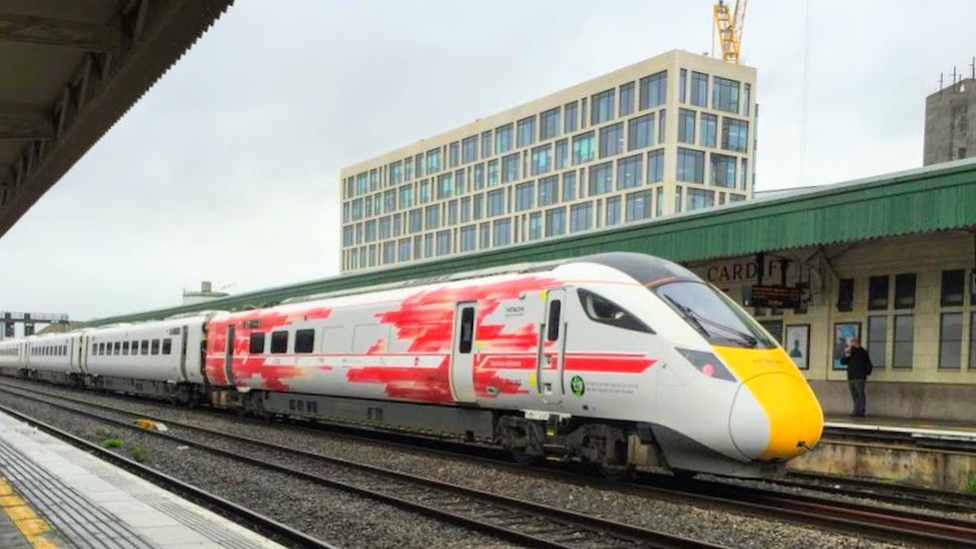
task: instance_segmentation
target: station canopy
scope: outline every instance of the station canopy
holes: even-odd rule
[[[0,0],[0,237],[97,142],[118,119],[197,41],[234,0]]]

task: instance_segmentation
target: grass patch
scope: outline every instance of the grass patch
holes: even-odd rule
[[[967,484],[965,488],[965,492],[973,494],[976,493],[976,473],[972,473],[968,478]]]
[[[136,446],[131,448],[130,448],[129,452],[132,459],[139,463],[143,463],[147,461],[149,457],[148,451],[144,448],[140,446]]]
[[[100,446],[107,449],[111,449],[118,448],[122,446],[122,440],[117,438],[107,438],[100,441]]]
[[[93,432],[94,436],[99,440],[118,438],[116,433],[104,427],[96,427]]]

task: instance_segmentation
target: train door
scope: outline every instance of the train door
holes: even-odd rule
[[[476,315],[476,302],[457,303],[454,318],[454,330],[452,359],[450,365],[450,376],[452,391],[457,402],[470,403],[476,402],[473,377],[474,363],[474,326]]]
[[[566,293],[564,289],[553,289],[546,292],[546,301],[544,322],[540,326],[540,335],[538,347],[538,355],[536,375],[537,383],[536,390],[545,403],[559,403],[565,393],[563,377],[567,324],[564,320],[564,304]]]
[[[229,385],[234,385],[233,373],[232,369],[233,365],[233,357],[235,334],[236,334],[235,325],[229,324],[227,328],[225,363],[225,371],[226,383]]]
[[[179,372],[180,376],[179,378],[182,383],[188,381],[186,366],[187,366],[188,328],[187,326],[183,326],[181,330],[180,360]]]

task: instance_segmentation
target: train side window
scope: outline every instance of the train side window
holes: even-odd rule
[[[601,323],[625,329],[649,333],[654,333],[652,329],[621,307],[607,299],[587,290],[579,289],[578,294],[584,311],[591,320]]]
[[[312,353],[314,349],[314,329],[296,330],[295,347],[295,353]]]
[[[122,354],[125,355],[129,355],[130,353],[130,342],[126,341],[124,342],[123,343],[122,350]]]
[[[121,342],[115,342],[114,345],[114,355],[121,355]]]
[[[249,345],[249,354],[263,354],[265,346],[265,332],[253,332],[250,334]]]
[[[547,332],[547,341],[554,341],[559,340],[561,314],[561,300],[555,300],[550,303]]]
[[[288,340],[288,331],[277,331],[272,333],[270,353],[274,354],[283,354],[287,352]]]
[[[160,347],[160,340],[158,339],[155,339],[151,340],[151,354],[154,355],[159,355]]]
[[[474,307],[465,307],[462,311],[460,330],[459,351],[462,354],[468,354],[472,351],[474,328]]]
[[[149,353],[149,340],[142,340],[141,345],[141,355],[148,355]]]
[[[172,338],[166,338],[162,340],[162,355],[170,355],[172,352]]]

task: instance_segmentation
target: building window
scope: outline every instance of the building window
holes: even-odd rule
[[[626,195],[626,221],[628,222],[651,218],[652,214],[652,207],[651,202],[652,196],[650,190],[644,190]]]
[[[613,162],[607,162],[602,164],[592,166],[589,170],[589,191],[588,196],[595,196],[611,192],[613,188]]]
[[[424,235],[424,257],[429,258],[434,257],[435,253],[435,248],[434,233]]]
[[[751,83],[744,83],[744,95],[742,109],[742,115],[748,117],[751,113]]]
[[[706,107],[707,105],[708,87],[708,74],[693,71],[691,77],[691,82],[690,103],[695,106]]]
[[[410,244],[411,242],[409,238],[405,238],[398,241],[398,262],[405,262],[410,260]]]
[[[687,211],[692,211],[714,206],[714,191],[709,191],[698,189],[689,188],[687,191]]]
[[[580,114],[579,123],[581,128],[585,128],[587,119],[587,98],[583,97],[580,101]]]
[[[913,273],[897,274],[895,280],[895,294],[894,303],[895,309],[913,309],[915,305],[916,281],[916,274]]]
[[[460,223],[468,223],[471,219],[471,197],[461,197],[459,208],[460,208],[459,220],[460,218]]]
[[[507,183],[519,179],[519,167],[520,153],[515,153],[510,155],[509,155],[502,158],[502,183]]]
[[[488,130],[481,133],[481,158],[486,159],[493,155],[493,139],[492,130]]]
[[[473,190],[478,191],[483,190],[485,186],[485,175],[484,164],[478,164],[474,166],[473,173],[473,180],[474,178],[473,186]]]
[[[450,226],[456,225],[458,222],[458,200],[451,200],[447,205],[447,216],[448,218],[447,225]]]
[[[683,182],[704,183],[704,152],[678,147],[677,170],[677,180]]]
[[[437,232],[437,256],[449,255],[451,252],[451,230],[445,230]]]
[[[654,144],[654,112],[628,120],[628,150],[631,151],[650,146]]]
[[[559,136],[560,107],[557,107],[544,112],[540,116],[540,141],[542,141]]]
[[[565,207],[559,207],[545,211],[545,234],[546,238],[561,235],[565,233]]]
[[[722,138],[721,149],[744,153],[747,152],[748,128],[748,122],[724,117],[722,127]]]
[[[558,176],[552,176],[539,179],[538,200],[539,207],[542,207],[554,204],[559,201],[558,190]]]
[[[502,219],[493,222],[493,244],[495,247],[508,245],[511,241],[511,219]]]
[[[492,191],[488,193],[488,206],[487,215],[490,217],[501,215],[505,213],[505,189],[497,189],[499,190]]]
[[[679,142],[691,144],[695,143],[696,112],[689,109],[679,109],[679,117],[678,138]]]
[[[535,115],[522,119],[517,122],[517,146],[520,148],[535,144],[536,126],[536,119]]]
[[[449,167],[454,168],[458,166],[460,160],[459,147],[459,142],[454,142],[449,145]]]
[[[529,215],[529,240],[538,240],[542,235],[542,220],[540,212],[534,212]]]
[[[464,164],[474,162],[478,160],[478,135],[474,135],[466,138],[462,141],[462,160]]]
[[[976,310],[971,314],[970,321],[970,331],[969,354],[969,366],[970,370],[976,370]]]
[[[883,367],[886,365],[887,338],[887,332],[888,316],[872,316],[868,318],[867,350],[874,366]]]
[[[947,270],[942,272],[941,295],[941,304],[943,307],[954,306],[962,306],[964,302],[964,290],[965,270]]]
[[[663,144],[665,140],[666,136],[666,117],[667,113],[666,110],[660,110],[658,118],[658,144]]]
[[[662,71],[653,75],[641,79],[639,93],[639,109],[643,110],[661,105],[666,102],[667,92],[667,71]]]
[[[425,213],[425,230],[437,229],[439,226],[439,221],[440,205],[427,206]]]
[[[664,171],[664,152],[662,148],[648,153],[648,183],[655,183],[663,181]]]
[[[412,185],[407,185],[400,188],[399,191],[399,195],[400,209],[409,209],[413,204],[413,190]]]
[[[441,148],[435,148],[427,152],[427,172],[429,175],[438,172],[442,168],[441,161]]]
[[[606,227],[617,225],[621,222],[621,197],[617,196],[606,198]]]
[[[484,216],[484,206],[485,194],[478,194],[473,196],[473,205],[472,218],[475,220],[481,220]]]
[[[642,154],[629,157],[618,160],[617,183],[617,190],[623,190],[633,188],[641,185],[643,169],[642,162]]]
[[[491,235],[490,223],[486,222],[479,225],[479,246],[481,250],[485,250],[490,249],[491,245],[490,241]]]
[[[516,186],[515,194],[516,196],[516,201],[515,212],[521,212],[533,208],[535,191],[535,184],[534,180],[529,182],[520,184]]]
[[[508,152],[512,147],[512,142],[513,124],[506,124],[495,129],[496,144],[495,149],[496,154],[502,154]]]
[[[656,216],[660,217],[664,215],[664,187],[658,187],[656,191],[656,200],[655,204]]]
[[[941,315],[940,332],[939,368],[950,369],[960,369],[962,362],[963,313],[944,313]]]
[[[564,107],[564,132],[569,133],[576,131],[578,127],[578,103],[574,101],[566,104]]]
[[[709,154],[711,165],[711,185],[720,187],[731,188],[735,188],[737,159],[736,157],[714,153]]]
[[[429,180],[425,179],[419,182],[418,187],[419,191],[418,192],[419,204],[425,204],[431,200],[430,185]]]
[[[717,146],[717,116],[706,113],[702,113],[701,118],[701,134],[700,138],[702,146],[715,147]]]
[[[630,115],[634,112],[634,91],[635,87],[633,81],[620,86],[620,93],[619,116],[622,117]]]
[[[576,175],[575,171],[565,172],[562,176],[563,180],[563,201],[570,201],[575,200],[577,196]]]
[[[746,158],[741,158],[741,190],[745,191],[748,190],[748,162]]]
[[[460,252],[469,252],[475,250],[476,244],[476,228],[474,225],[471,225],[460,228]]]
[[[492,160],[488,162],[488,174],[487,181],[488,187],[492,187],[497,186],[499,182],[498,173],[498,160]]]
[[[615,93],[616,89],[610,89],[592,96],[591,105],[591,125],[598,125],[613,119],[614,113]]]
[[[412,171],[413,162],[412,158],[407,158],[403,160],[404,181],[410,181],[413,177],[413,169]]]
[[[446,174],[438,177],[438,183],[436,191],[437,193],[437,199],[444,199],[452,197],[453,187],[453,183],[451,174]]]
[[[739,110],[739,95],[740,83],[736,81],[714,76],[713,109],[738,114]]]
[[[624,145],[624,139],[623,122],[619,122],[600,129],[600,159],[604,158],[622,153]]]
[[[854,286],[854,279],[839,279],[837,310],[840,312],[850,312],[853,308]]]
[[[889,281],[889,276],[871,276],[869,280],[868,288],[869,292],[868,299],[868,310],[884,310],[888,309]]]
[[[592,202],[588,201],[570,207],[570,233],[591,229],[592,224]]]
[[[567,167],[568,163],[568,139],[561,139],[555,143],[555,170],[561,170]]]
[[[679,74],[679,103],[686,103],[687,74],[687,69],[681,68]]]
[[[892,365],[895,368],[911,368],[913,359],[914,327],[914,317],[911,315],[895,315],[894,345],[894,349]]]
[[[594,145],[595,135],[592,131],[573,137],[573,164],[576,165],[593,160],[595,149]]]
[[[552,154],[552,144],[548,144],[534,148],[532,151],[531,175],[537,175],[549,172],[552,168],[551,164]]]
[[[674,213],[681,213],[683,204],[682,201],[682,186],[675,186],[674,205]]]

